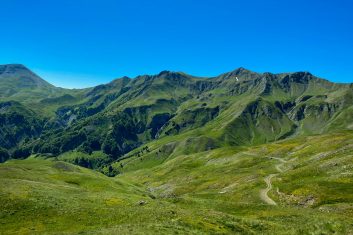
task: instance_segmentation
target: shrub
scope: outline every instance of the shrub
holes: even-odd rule
[[[9,159],[10,156],[7,150],[0,147],[0,163],[2,163]]]
[[[17,159],[21,159],[29,157],[31,154],[30,150],[26,148],[19,148],[15,150],[12,155],[12,158]]]

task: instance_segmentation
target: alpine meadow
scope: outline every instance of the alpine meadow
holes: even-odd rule
[[[353,235],[353,0],[347,0],[107,0],[7,0],[0,3],[0,235]]]
[[[340,84],[321,79],[307,72],[285,73],[258,73],[242,68],[214,77],[201,78],[178,72],[164,71],[156,75],[145,75],[134,78],[122,77],[107,84],[85,89],[67,89],[54,87],[21,64],[0,65],[0,160],[0,234],[299,234],[352,234],[353,228],[353,84]]]

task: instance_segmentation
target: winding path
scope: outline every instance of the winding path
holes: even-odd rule
[[[271,174],[265,177],[264,180],[267,186],[265,189],[261,189],[260,192],[260,196],[261,200],[270,205],[277,205],[277,203],[272,199],[268,196],[268,192],[272,190],[272,185],[271,181],[273,177],[277,176],[278,174],[283,172],[283,169],[280,167],[283,165],[286,163],[287,163],[287,161],[283,159],[275,157],[271,157],[270,159],[274,159],[279,161],[282,163],[275,165],[276,170],[280,173],[275,174]]]
[[[277,205],[277,203],[268,196],[268,192],[272,189],[271,179],[277,175],[278,174],[270,174],[270,175],[264,178],[265,183],[266,181],[267,187],[266,189],[261,189],[260,192],[260,196],[262,200],[266,203],[270,205]]]

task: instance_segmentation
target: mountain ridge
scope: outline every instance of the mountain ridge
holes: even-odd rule
[[[200,78],[179,72],[164,71],[155,75],[144,75],[133,78],[124,77],[92,88],[76,90],[64,89],[26,89],[12,86],[14,94],[0,97],[0,164],[0,192],[0,217],[4,221],[0,233],[56,233],[60,231],[70,234],[85,233],[110,234],[171,234],[177,232],[191,234],[318,234],[350,234],[353,230],[352,222],[353,182],[351,175],[353,167],[353,84],[336,84],[304,72],[275,74],[269,73],[257,73],[241,68],[216,77]],[[0,82],[0,89],[9,89],[8,84]]]
[[[92,88],[71,90],[45,86],[34,93],[29,93],[20,86],[16,94],[22,94],[0,98],[0,103],[12,100],[19,102],[28,112],[19,115],[31,126],[43,125],[35,131],[23,131],[11,133],[11,126],[19,124],[9,116],[19,113],[14,107],[0,113],[3,117],[2,128],[13,141],[12,145],[0,146],[9,148],[10,156],[21,157],[34,153],[58,156],[68,151],[81,151],[89,153],[99,151],[109,156],[111,162],[124,157],[129,156],[129,152],[142,146],[165,139],[178,139],[185,135],[195,144],[204,142],[205,146],[194,150],[200,151],[221,146],[236,146],[260,144],[288,138],[295,135],[308,135],[325,133],[329,131],[350,129],[353,121],[349,116],[352,112],[353,98],[352,84],[337,84],[317,77],[308,72],[282,73],[256,73],[242,67],[215,77],[205,78],[197,77],[181,72],[164,71],[154,75],[142,75],[135,78],[123,77]],[[15,75],[11,75],[11,79],[22,76],[22,70],[29,70],[23,65],[7,65],[6,71],[11,70]],[[6,84],[0,84],[0,89],[6,89]],[[15,156],[18,149],[20,156]],[[34,120],[40,121],[34,125]]]
[[[301,74],[307,75],[336,84],[353,84],[353,82],[351,83],[334,82],[327,79],[317,77],[308,71],[283,72],[278,73],[266,72],[255,72],[248,69],[244,67],[240,67],[235,69],[228,72],[222,73],[216,76],[196,76],[180,71],[163,70],[156,74],[151,74],[137,75],[136,77],[132,78],[128,76],[124,76],[114,79],[110,82],[103,84],[99,84],[93,87],[79,88],[62,88],[68,90],[83,90],[92,88],[103,85],[106,85],[120,79],[137,79],[143,77],[160,77],[164,75],[175,76],[182,76],[203,79],[209,79],[223,77],[227,77],[227,78],[235,76],[240,76],[249,74],[260,75],[258,76],[267,75],[272,75],[281,76]],[[53,87],[55,86],[42,78],[32,71],[26,66],[23,64],[17,63],[19,64],[0,64],[0,79],[4,77],[3,74],[15,74],[18,78],[18,72],[23,71],[34,76],[40,80],[40,83],[44,83]],[[60,88],[62,87],[55,87]]]

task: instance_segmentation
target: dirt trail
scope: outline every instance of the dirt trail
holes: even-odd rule
[[[277,175],[278,174],[272,174],[264,178],[265,183],[266,181],[267,187],[268,188],[260,190],[260,196],[262,200],[266,203],[270,205],[277,205],[277,203],[268,196],[268,192],[272,189],[271,179]]]
[[[281,158],[273,157],[272,157],[269,159],[274,159],[279,161],[281,162],[280,164],[276,164],[275,166],[276,170],[280,173],[274,174],[271,174],[265,177],[264,180],[267,186],[265,189],[261,189],[260,192],[260,196],[261,200],[270,205],[277,205],[277,203],[272,199],[268,196],[268,192],[272,190],[272,184],[271,182],[272,178],[277,176],[278,174],[284,172],[284,170],[280,167],[283,166],[287,161]]]

